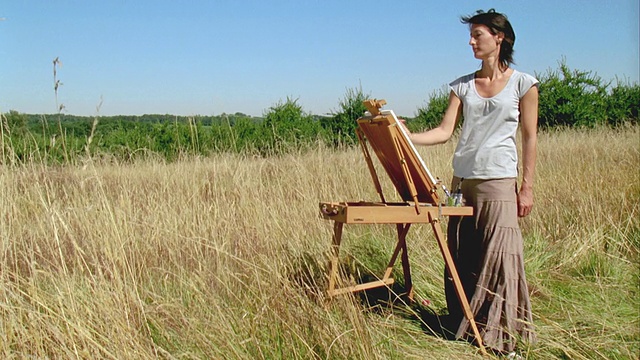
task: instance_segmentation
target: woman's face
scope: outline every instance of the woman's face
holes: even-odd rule
[[[500,33],[494,35],[487,26],[479,24],[472,24],[470,31],[470,36],[469,45],[471,46],[474,53],[474,57],[481,60],[484,60],[492,56],[499,57],[500,44],[504,36]]]

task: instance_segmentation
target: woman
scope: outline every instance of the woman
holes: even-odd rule
[[[491,9],[487,12],[478,11],[475,15],[460,18],[470,29],[470,45],[476,58],[482,61],[480,70],[451,82],[448,107],[439,126],[426,132],[411,134],[410,139],[415,145],[432,145],[446,142],[453,134],[457,122],[462,114],[463,122],[459,140],[453,159],[454,176],[451,189],[460,189],[467,205],[474,206],[474,217],[451,218],[448,230],[448,242],[473,314],[478,325],[485,345],[500,353],[514,352],[518,339],[532,341],[534,336],[529,296],[524,272],[523,241],[517,218],[527,216],[533,208],[533,185],[536,156],[538,105],[538,82],[534,77],[511,68],[515,34],[506,16]],[[464,318],[450,278],[445,274],[445,289],[450,316],[455,325],[453,330],[458,338],[472,338],[469,322]],[[515,136],[519,125],[522,133],[522,184],[517,192],[518,162]]]

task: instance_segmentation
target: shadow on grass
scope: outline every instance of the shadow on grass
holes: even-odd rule
[[[358,295],[361,303],[371,311],[382,314],[387,313],[391,310],[396,314],[419,324],[424,332],[428,335],[441,338],[448,340],[456,340],[455,336],[460,320],[447,314],[441,315],[436,313],[430,308],[417,303],[409,301],[404,286],[401,282],[396,281],[389,287],[380,287],[361,291]]]
[[[359,302],[364,311],[383,316],[394,315],[405,319],[419,326],[425,335],[450,341],[460,341],[475,344],[472,339],[457,339],[456,334],[461,318],[445,314],[437,314],[433,308],[414,301],[409,301],[405,288],[402,274],[394,274],[395,281],[388,286],[381,286],[356,292],[352,294],[355,300]],[[328,278],[327,269],[322,261],[318,261],[308,254],[306,254],[296,260],[295,270],[291,273],[289,278],[294,285],[305,292],[308,298],[319,303],[326,303],[326,292],[328,284]],[[347,281],[351,286],[379,280],[378,276],[368,271],[366,267],[354,266],[348,263],[341,263],[338,276],[343,281]],[[350,296],[346,294],[338,296]]]
[[[404,285],[402,274],[394,274],[395,281],[390,286],[382,286],[356,292],[354,296],[359,301],[366,311],[386,316],[391,312],[408,320],[419,324],[425,334],[448,340],[455,340],[456,331],[461,319],[455,319],[448,314],[441,315],[434,312],[432,308],[426,307],[418,303],[409,301]],[[290,279],[294,285],[305,291],[308,297],[316,301],[322,301],[328,285],[328,278],[327,269],[324,265],[328,261],[318,261],[313,255],[305,253],[295,260],[294,270],[290,275]],[[340,263],[339,275],[340,279],[351,279],[351,285],[366,283],[380,279],[376,275],[371,273],[366,266],[358,265],[345,261]]]

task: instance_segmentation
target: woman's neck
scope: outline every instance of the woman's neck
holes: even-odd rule
[[[487,59],[483,60],[481,69],[476,73],[476,76],[482,78],[487,78],[491,80],[497,79],[503,76],[507,71],[509,69],[509,65],[504,65],[497,59]]]

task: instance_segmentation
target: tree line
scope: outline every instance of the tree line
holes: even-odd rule
[[[321,142],[330,146],[350,146],[356,143],[356,120],[366,111],[362,102],[372,96],[359,88],[347,89],[343,98],[339,100],[338,108],[328,115],[316,115],[306,112],[296,99],[288,98],[273,105],[260,117],[254,117],[241,113],[206,116],[188,116],[162,115],[81,117],[62,113],[48,115],[19,113],[14,111],[2,114],[0,160],[4,164],[36,160],[51,163],[77,162],[85,156],[113,158],[120,161],[127,161],[146,156],[159,156],[170,161],[184,155],[206,155],[223,152],[247,153],[262,156],[274,155],[311,148]],[[581,127],[637,125],[640,100],[640,86],[636,83],[606,81],[592,72],[571,69],[562,60],[558,67],[535,75],[540,81],[539,122],[541,128],[562,127]],[[442,89],[431,94],[424,105],[418,108],[413,117],[404,116],[410,129],[414,131],[437,126],[448,104],[448,90]]]

